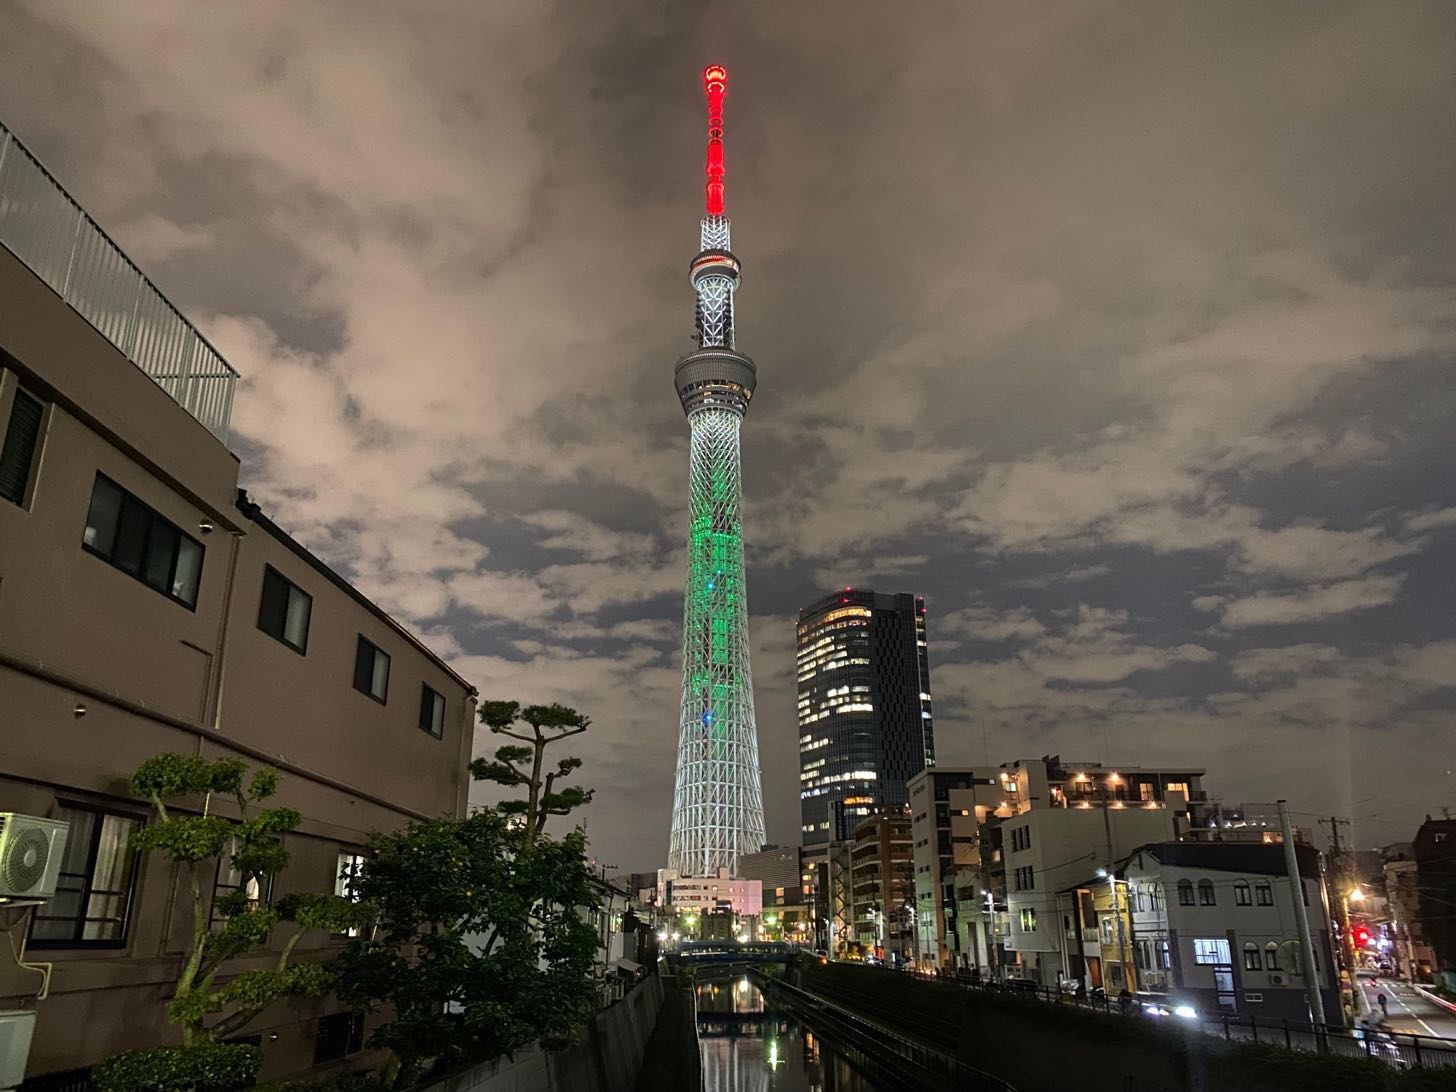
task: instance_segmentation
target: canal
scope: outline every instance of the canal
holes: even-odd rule
[[[794,1016],[773,1006],[747,976],[701,981],[696,985],[697,1024],[704,1092],[890,1092],[883,1085],[871,1081]]]

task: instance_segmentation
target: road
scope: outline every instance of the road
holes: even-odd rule
[[[1456,1039],[1456,1013],[1426,998],[1405,982],[1388,978],[1375,979],[1359,977],[1359,985],[1372,1011],[1379,1011],[1377,996],[1383,992],[1387,1000],[1388,1014],[1384,1027],[1392,1031]]]

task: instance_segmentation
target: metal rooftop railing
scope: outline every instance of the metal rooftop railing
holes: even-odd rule
[[[227,441],[233,396],[238,373],[128,258],[7,127],[0,123],[0,243],[50,286],[67,303],[220,440]]]

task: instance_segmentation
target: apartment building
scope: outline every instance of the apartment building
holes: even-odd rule
[[[1392,956],[1398,972],[1415,981],[1432,982],[1435,965],[1434,951],[1427,940],[1420,910],[1419,875],[1412,842],[1388,844],[1379,851],[1383,864],[1383,888],[1390,912],[1389,930],[1393,944]]]
[[[762,889],[762,915],[757,939],[776,940],[810,946],[813,939],[813,874],[805,867],[800,846],[781,847],[769,846],[758,853],[742,855],[738,860],[737,875],[739,879],[759,881]]]
[[[1109,865],[1143,842],[1184,837],[1192,826],[1207,825],[1207,801],[1200,769],[1123,766],[1065,762],[1057,755],[987,767],[928,768],[910,781],[918,960],[1027,978],[1051,985],[1063,969],[1060,932],[1055,923],[1056,893],[1099,862]]]
[[[58,895],[39,907],[7,910],[11,945],[0,945],[0,1008],[36,1010],[29,1076],[83,1069],[118,1051],[178,1041],[164,1010],[191,927],[186,877],[157,854],[142,862],[126,844],[149,810],[128,792],[128,776],[145,758],[163,752],[240,758],[281,772],[277,803],[298,809],[304,819],[285,841],[293,860],[259,897],[338,889],[341,865],[357,861],[369,832],[465,811],[476,692],[414,636],[287,533],[238,489],[239,461],[226,442],[236,374],[4,128],[0,127],[0,648],[0,810],[68,822]],[[331,999],[274,1006],[246,1030],[264,1047],[264,1076],[293,1073],[359,1048],[359,1023]],[[314,934],[299,951],[325,957],[341,940]],[[208,882],[214,899],[236,885],[224,864]],[[44,977],[24,964],[50,963],[48,997],[37,1001]],[[256,965],[241,960],[223,975]]]
[[[910,817],[908,808],[893,808],[863,820],[855,827],[850,852],[851,904],[850,908],[851,936],[860,953],[899,967],[914,959],[915,889]]]

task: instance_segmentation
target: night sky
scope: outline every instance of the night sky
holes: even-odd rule
[[[488,697],[575,704],[597,722],[579,749],[599,798],[583,815],[601,862],[641,870],[665,863],[676,739],[689,434],[670,377],[694,330],[688,272],[701,216],[705,63],[727,65],[727,204],[745,273],[737,310],[738,346],[758,360],[760,385],[743,432],[754,677],[771,841],[794,843],[799,828],[792,630],[798,607],[843,584],[925,594],[941,764],[1040,757],[1207,766],[1206,787],[1230,803],[1288,797],[1306,826],[1317,812],[1351,815],[1363,846],[1409,838],[1422,815],[1456,803],[1456,203],[1456,4],[1439,2],[899,4],[426,2],[222,4],[0,0],[0,116],[243,374],[233,424],[244,484],[275,519],[426,639]]]

